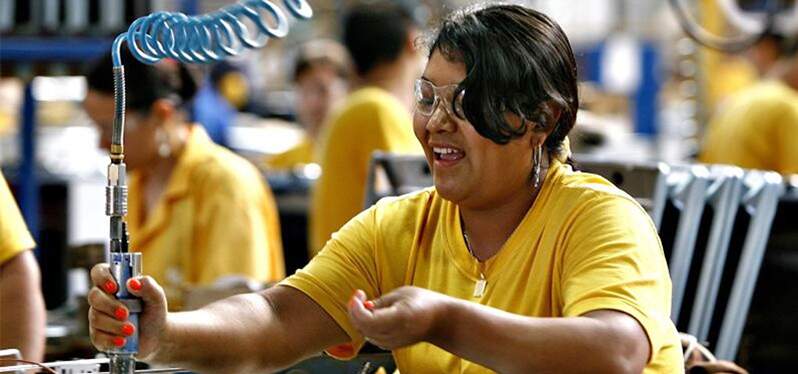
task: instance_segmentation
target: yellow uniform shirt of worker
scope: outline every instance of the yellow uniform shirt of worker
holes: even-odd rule
[[[719,112],[710,123],[700,158],[701,162],[737,165],[743,168],[773,170],[783,174],[798,173],[798,92],[776,80],[759,83],[739,93],[719,108]]]
[[[12,195],[2,174],[0,172],[0,264],[4,263],[20,253],[35,247],[35,243],[28,230]]]
[[[385,199],[347,223],[306,268],[282,282],[305,293],[326,310],[349,336],[357,349],[365,340],[350,323],[345,305],[355,289],[364,289],[370,299],[405,285],[413,285],[520,315],[539,317],[573,317],[604,309],[621,311],[635,318],[647,333],[652,353],[644,373],[675,373],[683,371],[682,355],[676,330],[669,318],[671,285],[664,254],[654,226],[645,211],[630,197],[599,176],[571,171],[570,166],[554,161],[539,196],[520,224],[497,254],[480,265],[470,254],[462,236],[458,206],[441,198],[433,188],[401,197]],[[488,369],[455,356],[431,344],[421,343],[393,351],[399,370],[403,373],[490,373]],[[474,289],[481,270],[488,281],[483,297],[474,297]]]
[[[270,157],[266,161],[266,165],[269,169],[278,170],[288,170],[293,168],[296,166],[316,162],[315,153],[315,146],[309,137],[303,136],[300,142],[293,147],[283,152]]]
[[[405,105],[388,92],[376,87],[367,87],[352,93],[339,111],[334,115],[321,138],[319,157],[322,173],[314,188],[311,205],[310,226],[311,236],[310,244],[311,255],[323,247],[332,234],[363,209],[369,161],[373,152],[378,150],[396,153],[421,153],[421,149],[413,133],[412,126],[412,119]]]
[[[254,166],[231,152],[213,143],[201,127],[193,126],[188,140],[161,198],[146,218],[142,216],[143,199],[140,178],[136,172],[130,174],[129,209],[128,219],[132,250],[143,252],[143,269],[164,286],[171,301],[175,303],[181,287],[188,285],[207,285],[226,275],[240,275],[259,281],[267,282],[278,281],[284,277],[284,267],[277,210],[270,190]]]

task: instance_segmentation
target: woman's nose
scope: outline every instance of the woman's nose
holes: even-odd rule
[[[431,114],[427,123],[427,130],[430,132],[449,132],[454,131],[456,125],[454,119],[449,115],[449,111],[444,107],[445,103],[444,101],[440,101]]]

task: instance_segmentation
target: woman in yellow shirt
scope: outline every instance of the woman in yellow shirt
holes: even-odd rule
[[[171,61],[148,65],[138,62],[126,49],[123,58],[127,77],[126,160],[129,170],[128,224],[132,250],[143,252],[143,269],[163,284],[175,308],[185,286],[210,285],[222,276],[239,275],[258,281],[273,282],[284,278],[284,268],[277,211],[271,192],[254,166],[244,159],[213,143],[201,126],[188,122],[183,105],[190,101],[197,87],[185,67]],[[112,66],[110,59],[102,59],[92,68],[87,77],[89,88],[84,107],[100,130],[101,147],[109,147],[114,112]]]
[[[293,73],[293,78],[295,86],[295,110],[299,124],[303,125],[304,131],[302,139],[297,145],[286,151],[270,157],[266,160],[267,167],[274,170],[281,170],[291,169],[299,165],[318,162],[316,155],[316,144],[328,116],[347,94],[352,73],[351,64],[348,53],[342,45],[334,41],[325,39],[318,39],[306,43],[299,50]]]
[[[446,18],[430,42],[430,58],[423,75],[416,83],[414,129],[433,172],[435,187],[404,196],[386,199],[356,216],[338,231],[308,266],[279,285],[260,294],[235,297],[195,312],[168,315],[156,283],[144,276],[140,293],[146,306],[141,338],[143,357],[208,371],[245,372],[278,368],[324,349],[341,359],[353,356],[365,340],[391,350],[402,373],[577,373],[674,373],[683,371],[681,353],[674,325],[669,321],[670,283],[662,248],[651,220],[633,199],[600,177],[571,170],[563,142],[574,124],[578,106],[576,66],[569,42],[560,28],[545,15],[521,6],[501,5],[483,8],[469,8]],[[92,331],[94,345],[106,348],[121,324],[108,315],[119,304],[95,286]],[[95,285],[109,280],[107,265],[98,265],[92,273]]]

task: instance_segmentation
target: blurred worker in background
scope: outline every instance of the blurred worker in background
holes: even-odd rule
[[[298,123],[304,127],[305,133],[300,142],[294,147],[282,153],[270,157],[267,161],[268,167],[272,169],[290,169],[297,165],[317,162],[315,152],[317,141],[323,125],[332,111],[347,94],[352,76],[352,71],[350,59],[346,50],[342,45],[332,40],[321,39],[308,42],[300,47],[293,72],[293,80],[295,84],[295,107]]]
[[[127,104],[125,135],[125,160],[129,169],[129,187],[128,220],[132,249],[143,253],[143,269],[164,285],[171,300],[178,303],[183,286],[208,285],[226,275],[240,275],[260,282],[272,282],[284,278],[284,267],[278,217],[274,200],[270,190],[255,167],[244,159],[213,143],[201,126],[187,122],[185,108],[196,91],[196,83],[184,66],[169,60],[147,66],[134,58],[125,48],[123,58],[126,76]],[[84,107],[99,129],[102,148],[109,148],[114,112],[112,64],[110,58],[103,58],[91,69],[87,77],[89,88]]]
[[[714,117],[709,123],[699,161],[707,163],[729,164],[752,169],[774,170],[783,174],[798,173],[798,56],[796,56],[796,41],[794,37],[789,38],[770,32],[752,48],[747,55],[761,75],[761,80],[749,87],[735,94],[720,105]]]
[[[420,74],[422,67],[422,57],[415,47],[415,41],[419,35],[420,22],[413,18],[412,10],[396,2],[379,1],[354,6],[344,20],[344,43],[350,54],[354,63],[360,87],[349,96],[340,111],[335,113],[322,133],[319,146],[322,175],[317,181],[313,191],[310,216],[310,250],[312,255],[322,248],[332,233],[363,209],[368,168],[372,153],[379,150],[400,153],[421,153],[413,134],[411,117],[413,80]]]
[[[575,123],[578,108],[577,67],[570,43],[561,28],[546,15],[518,5],[497,5],[480,8],[470,8],[447,17],[429,42],[429,63],[415,86],[416,109],[412,126],[432,171],[435,186],[399,197],[384,199],[349,221],[304,268],[281,283],[258,294],[238,295],[193,312],[167,314],[164,295],[152,278],[140,277],[143,306],[140,326],[141,358],[203,372],[224,373],[271,372],[324,350],[339,358],[353,358],[366,340],[392,351],[400,373],[682,373],[684,360],[670,312],[671,285],[663,249],[653,222],[636,200],[599,176],[574,171],[567,163],[568,153],[563,142]],[[98,286],[112,279],[107,263],[92,269],[93,287],[90,294],[92,342],[100,349],[110,347],[124,323],[111,315],[122,304]]]
[[[46,314],[45,306],[41,291],[39,266],[31,250],[36,245],[27,229],[4,178],[0,173],[0,349],[18,348],[24,360],[41,361],[44,353]]]

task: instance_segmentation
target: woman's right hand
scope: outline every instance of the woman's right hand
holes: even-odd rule
[[[92,267],[91,274],[93,287],[88,294],[88,300],[90,307],[88,316],[91,341],[98,350],[105,351],[124,345],[126,337],[132,334],[135,328],[128,320],[129,313],[123,304],[116,299],[114,295],[117,291],[119,286],[111,274],[108,264],[103,263]],[[160,341],[166,330],[167,303],[163,289],[150,276],[142,276],[129,280],[126,286],[129,292],[142,299],[142,311],[139,317],[139,352],[137,356],[143,359],[149,358],[158,351]]]

